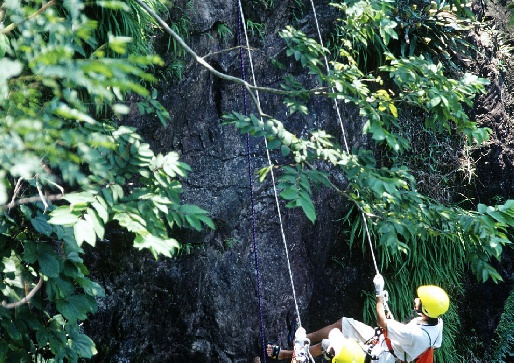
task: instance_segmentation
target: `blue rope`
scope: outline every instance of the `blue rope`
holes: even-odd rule
[[[246,135],[247,161],[248,165],[248,173],[250,188],[252,224],[252,234],[254,253],[256,271],[257,289],[259,307],[260,329],[260,336],[262,347],[264,363],[266,363],[266,355],[267,357],[264,330],[264,323],[261,290],[261,281],[260,268],[256,235],[255,201],[253,183],[253,170],[251,161],[250,144],[250,138],[248,132]],[[242,20],[238,2],[236,2],[236,7],[238,10],[238,34],[239,54],[241,61],[242,79],[246,81],[246,75],[242,37]],[[245,115],[248,115],[247,94],[246,87],[243,91],[243,106]]]

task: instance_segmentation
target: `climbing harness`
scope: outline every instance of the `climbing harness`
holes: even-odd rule
[[[391,340],[387,337],[387,332],[388,331],[376,326],[374,336],[364,343],[364,349],[366,353],[365,363],[370,363],[379,359],[380,354],[385,350],[392,354],[401,363],[408,363],[407,358],[405,353],[403,360],[397,357],[392,347]],[[420,363],[433,363],[434,345],[441,333],[441,331],[433,342],[430,333],[425,329],[421,328],[422,331],[427,334],[429,341],[429,347],[411,362]],[[384,350],[382,342],[385,342],[387,349]]]
[[[380,327],[375,327],[375,332],[374,336],[364,343],[364,350],[366,353],[366,358],[365,363],[369,363],[373,360],[378,360],[379,355],[384,351],[380,344],[384,339],[388,350],[391,354],[395,355],[391,345],[390,341],[387,337],[387,332]],[[383,290],[382,300],[384,307],[387,319],[394,318],[389,308],[388,303],[388,292]]]

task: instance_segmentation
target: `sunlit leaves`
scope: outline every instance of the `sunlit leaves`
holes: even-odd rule
[[[78,221],[81,214],[79,211],[74,211],[68,206],[61,206],[51,212],[51,217],[48,221],[49,224],[54,224],[66,226],[70,226],[75,224]]]
[[[402,91],[401,96],[402,102],[415,104],[425,109],[430,116],[426,118],[425,127],[436,132],[451,132],[455,125],[458,130],[469,137],[470,142],[476,141],[480,143],[486,140],[490,131],[484,128],[478,128],[476,124],[470,121],[464,110],[464,105],[471,106],[476,93],[484,93],[487,81],[470,74],[464,74],[462,78],[458,80],[449,78],[445,75],[441,64],[437,65],[433,64],[422,57],[411,57],[407,59],[392,59],[390,65],[381,68],[390,72],[391,77]]]
[[[282,175],[281,175],[277,186],[280,190],[280,196],[289,202],[285,205],[289,208],[300,207],[311,222],[314,223],[316,219],[316,214],[314,204],[312,200],[312,195],[311,182],[317,186],[320,184],[327,184],[328,178],[327,174],[322,172],[306,169],[305,170],[299,167],[295,168],[284,166]]]
[[[357,206],[360,212],[369,218],[371,231],[376,233],[381,245],[390,257],[398,253],[411,253],[412,244],[418,241],[423,245],[436,238],[446,242],[466,246],[459,258],[466,258],[479,279],[498,280],[499,276],[489,263],[490,259],[500,258],[503,246],[510,243],[505,228],[514,225],[507,214],[485,210],[475,213],[453,206],[447,207],[429,199],[415,191],[416,181],[406,168],[379,168],[369,152],[362,150],[350,154],[333,143],[331,136],[319,131],[311,131],[308,136],[299,137],[289,132],[282,122],[271,117],[244,116],[235,112],[225,116],[226,123],[233,124],[242,132],[258,137],[265,137],[270,150],[279,149],[284,158],[297,166],[268,166],[258,171],[261,182],[273,170],[279,174],[279,192],[288,207],[299,207],[311,221],[315,221],[315,211],[311,186],[322,183],[339,191],[328,175],[316,181],[315,165],[326,164],[340,168],[348,183],[343,195]],[[332,63],[334,70],[325,74],[314,60],[323,57],[323,49],[301,32],[289,27],[281,33],[289,47],[288,54],[318,77],[321,82],[331,87],[331,97],[356,105],[365,122],[363,131],[370,134],[377,143],[383,143],[398,153],[410,149],[409,141],[397,131],[403,128],[398,118],[405,107],[418,107],[426,112],[425,127],[437,133],[454,133],[456,130],[466,136],[469,142],[481,143],[488,139],[489,130],[479,127],[469,119],[463,107],[471,106],[476,94],[484,92],[487,81],[466,73],[459,79],[448,78],[442,65],[420,57],[398,58],[388,50],[387,45],[391,38],[397,39],[396,22],[388,18],[392,9],[392,2],[363,1],[333,4],[345,13],[338,40],[343,44],[340,57]],[[382,79],[363,72],[358,53],[367,54],[367,49],[376,44],[381,45],[374,50],[382,52],[378,70],[387,71],[397,88],[386,88]],[[301,106],[307,90],[295,79],[288,77],[282,87],[291,93],[283,101],[290,111],[308,111]]]
[[[169,257],[176,251],[180,248],[180,244],[176,240],[172,238],[164,239],[157,238],[149,234],[144,235],[139,235],[135,238],[134,243],[134,247],[141,249],[149,249],[155,257],[162,255]]]
[[[0,290],[6,301],[19,302],[40,278],[43,284],[30,306],[22,304],[15,310],[0,309],[3,342],[0,355],[9,361],[38,360],[43,359],[33,347],[46,347],[45,359],[53,354],[56,361],[76,361],[96,354],[94,342],[78,330],[78,323],[96,311],[96,297],[105,296],[102,287],[89,279],[87,269],[82,258],[84,243],[93,246],[105,238],[107,225],[113,221],[134,234],[136,248],[149,250],[155,257],[173,255],[180,247],[180,243],[169,235],[177,227],[199,229],[215,227],[207,212],[199,207],[181,204],[181,178],[185,178],[190,170],[188,165],[180,161],[177,153],[155,154],[132,127],[119,127],[113,120],[128,112],[127,93],[135,94],[145,105],[144,112],[151,113],[155,109],[162,123],[166,123],[169,115],[158,101],[143,85],[156,80],[148,69],[164,63],[157,55],[132,51],[131,37],[122,33],[103,38],[97,32],[98,22],[84,17],[84,3],[79,0],[60,2],[29,2],[12,0],[2,4],[3,25],[0,34],[0,58],[2,72],[0,76],[0,107],[3,112],[0,124],[0,204],[6,204],[11,197],[13,202],[2,214],[0,246]],[[134,10],[126,2],[106,1],[87,5],[98,7],[106,6],[118,12],[130,10],[129,19]],[[142,31],[138,21],[134,27],[142,37],[149,28]],[[63,314],[50,316],[49,310]],[[124,57],[114,58],[108,55],[120,54]]]
[[[280,36],[288,43],[287,55],[293,57],[302,64],[302,66],[307,68],[311,74],[320,76],[322,72],[320,68],[324,63],[318,59],[325,53],[329,51],[324,48],[315,40],[306,36],[303,32],[297,30],[290,26],[286,26],[286,28],[280,32]]]

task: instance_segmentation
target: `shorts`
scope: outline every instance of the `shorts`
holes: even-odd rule
[[[375,328],[372,327],[354,319],[343,317],[342,320],[342,331],[344,338],[353,339],[359,342],[364,351],[367,352],[369,347],[366,343],[371,339],[375,337]],[[373,362],[384,363],[394,363],[396,360],[394,356],[389,352],[383,336],[381,334],[378,344],[373,349],[372,353],[374,357],[378,357],[378,360],[373,360]]]

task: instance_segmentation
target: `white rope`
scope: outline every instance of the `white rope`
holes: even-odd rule
[[[365,227],[367,237],[370,247],[373,261],[376,273],[379,274],[379,270],[377,264],[376,258],[374,252],[373,245],[371,239],[366,217],[363,211],[361,212]],[[346,151],[350,153],[349,147],[347,142],[345,130],[341,115],[338,104],[336,99],[334,97],[334,104],[336,111],[339,124],[341,129]],[[324,47],[316,10],[313,0],[310,0],[314,16],[315,22],[320,44],[323,48]],[[328,59],[325,53],[323,55],[327,73],[330,71]],[[336,92],[335,91],[334,87],[331,87],[332,92]]]
[[[277,207],[280,229],[281,235],[285,250],[288,270],[292,289],[295,308],[299,326],[302,326],[300,317],[292,271],[289,256],[288,247],[284,230],[280,205],[276,186],[275,177],[273,170],[273,166],[269,152],[266,138],[264,138],[267,158],[271,176],[276,207]],[[248,54],[252,77],[253,85],[257,87],[251,51],[249,43],[245,18],[240,0],[238,2],[242,24],[244,31],[246,46]],[[257,102],[260,109],[260,99],[258,90],[255,91]]]

